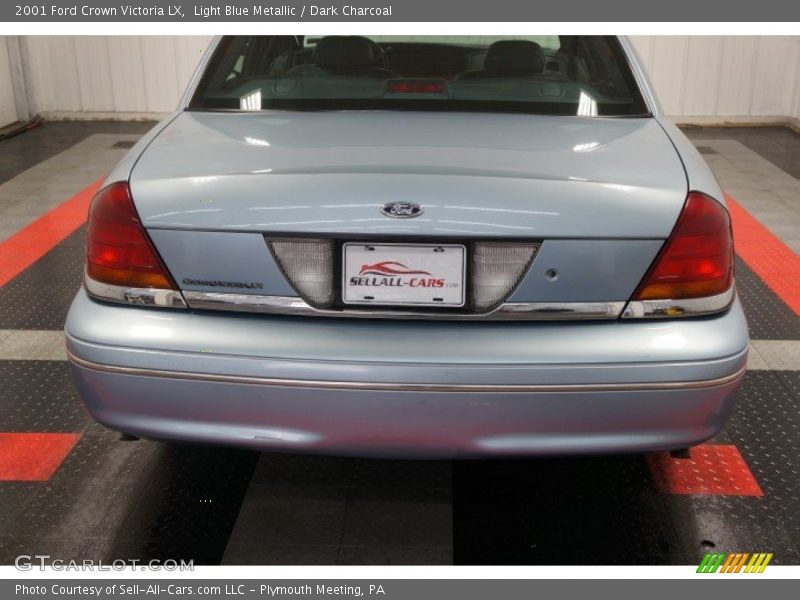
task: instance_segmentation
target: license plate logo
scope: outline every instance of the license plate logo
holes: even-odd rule
[[[426,280],[433,285],[434,281],[439,282],[436,287],[443,287],[443,280],[440,279],[434,280],[431,272],[423,270],[414,270],[399,262],[389,260],[370,265],[362,265],[359,275],[363,276],[368,275],[373,275],[381,277],[400,277],[405,275],[409,276],[414,275],[427,276],[432,279]],[[419,278],[415,278],[411,281],[426,281],[425,279]]]
[[[464,306],[464,286],[465,250],[463,246],[403,245],[388,244],[384,245],[346,244],[344,249],[343,290],[344,303],[357,304],[452,306]]]

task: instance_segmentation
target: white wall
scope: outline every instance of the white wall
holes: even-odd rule
[[[100,114],[117,113],[123,117],[167,112],[172,110],[210,38],[197,36],[146,37],[26,36],[20,42],[31,114],[72,112]],[[666,113],[684,121],[713,122],[730,120],[761,121],[776,119],[800,118],[800,36],[718,36],[714,37],[680,36],[636,36],[631,38],[645,65]]]
[[[797,99],[800,88],[800,36],[633,36],[631,40],[649,74],[663,108],[668,115],[679,117],[683,121],[691,121],[693,117],[713,118],[720,121],[735,119],[758,121],[766,117],[798,117]]]
[[[170,37],[150,36],[24,36],[20,42],[31,114],[47,112],[136,113],[165,113],[174,109],[181,93],[211,38],[207,36],[174,36]]]
[[[17,114],[11,78],[11,73],[6,36],[0,36],[0,128],[17,121]]]

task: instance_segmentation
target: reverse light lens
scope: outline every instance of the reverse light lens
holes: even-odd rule
[[[96,281],[117,286],[137,288],[177,289],[155,251],[140,221],[135,209],[127,182],[118,182],[108,186],[98,192],[91,203],[87,238],[87,275]]]
[[[333,266],[333,240],[309,239],[307,240],[273,240],[269,242],[271,248],[283,272],[300,295],[311,305],[318,308],[328,307],[334,303]]]
[[[634,300],[684,299],[713,296],[727,291],[733,283],[733,245],[730,219],[727,211],[720,203],[702,193],[692,192],[687,197],[683,210],[669,239],[634,296]]]
[[[487,242],[475,244],[472,260],[472,292],[471,303],[474,309],[484,312],[496,307],[503,302],[519,281],[529,266],[538,248],[536,244],[491,243]]]

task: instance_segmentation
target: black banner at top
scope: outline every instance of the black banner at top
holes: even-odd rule
[[[674,22],[800,22],[800,2],[789,0],[760,0],[756,2],[741,0],[677,0],[644,2],[640,0],[568,0],[564,2],[533,0],[492,0],[484,2],[457,0],[341,0],[310,2],[303,0],[285,0],[273,3],[256,0],[203,0],[188,2],[180,0],[28,0],[4,0],[0,5],[0,21],[9,22],[245,22],[287,22],[292,21],[315,22]]]

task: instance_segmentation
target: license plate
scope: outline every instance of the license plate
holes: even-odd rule
[[[462,245],[384,244],[345,243],[343,251],[343,268],[342,295],[344,304],[353,304],[436,306],[460,307],[465,304],[465,290],[466,248]]]

